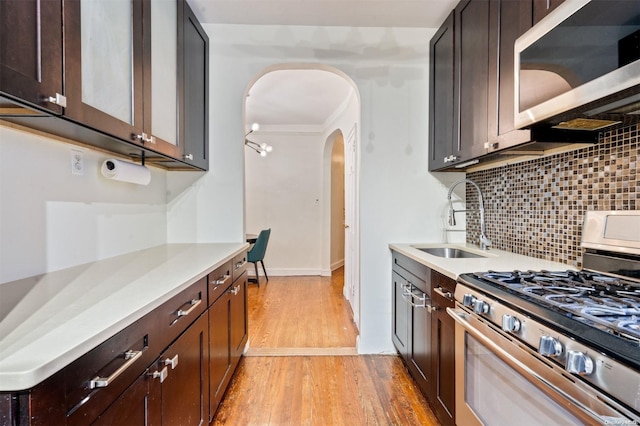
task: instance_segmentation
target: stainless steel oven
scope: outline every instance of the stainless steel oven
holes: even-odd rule
[[[460,425],[571,425],[575,424],[640,425],[640,212],[588,212],[583,232],[584,265],[581,271],[489,271],[461,275],[455,292],[456,306],[447,310],[456,323],[456,422]]]

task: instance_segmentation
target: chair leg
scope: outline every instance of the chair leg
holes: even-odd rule
[[[266,278],[266,281],[269,281],[266,271],[264,264],[264,263],[261,259],[260,262],[262,266],[263,271]],[[257,269],[257,266],[256,267]]]
[[[258,286],[259,288],[259,283],[258,266],[256,261],[254,264],[255,271],[256,283]]]

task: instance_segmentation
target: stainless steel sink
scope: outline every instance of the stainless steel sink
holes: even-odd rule
[[[419,250],[432,255],[445,258],[484,258],[484,256],[460,249],[456,248],[446,247],[427,247],[429,248],[414,247]]]

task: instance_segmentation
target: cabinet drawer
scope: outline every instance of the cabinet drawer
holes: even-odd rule
[[[231,283],[233,279],[232,272],[235,263],[231,260],[230,260],[210,273],[208,277],[208,306],[215,302]]]
[[[422,264],[396,252],[393,252],[393,264],[392,269],[401,276],[411,282],[415,285],[421,287],[420,282],[425,283],[425,288],[421,288],[422,291],[429,293],[430,287],[430,275],[429,273],[430,269],[426,266]]]
[[[454,296],[456,281],[436,271],[431,270],[432,297],[437,304],[446,307],[454,307]]]
[[[154,321],[156,326],[154,333],[157,333],[158,338],[151,340],[150,348],[156,353],[160,353],[206,310],[207,306],[207,277],[204,277],[166,302],[153,312]]]
[[[247,252],[245,251],[238,255],[233,258],[233,281],[235,281],[246,271],[247,267]]]
[[[149,350],[150,330],[153,326],[146,316],[120,332],[95,348],[74,362],[63,370],[65,387],[66,403],[67,425],[78,425],[90,423],[124,391],[145,369],[156,356]]]

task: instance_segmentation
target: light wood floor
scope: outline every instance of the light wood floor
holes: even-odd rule
[[[266,285],[263,277],[259,288],[253,284],[249,287],[248,295],[250,350],[242,359],[230,386],[212,424],[217,425],[428,425],[439,425],[424,398],[408,375],[404,366],[397,356],[355,356],[355,340],[357,333],[348,304],[342,296],[342,270],[333,277],[272,277]]]

